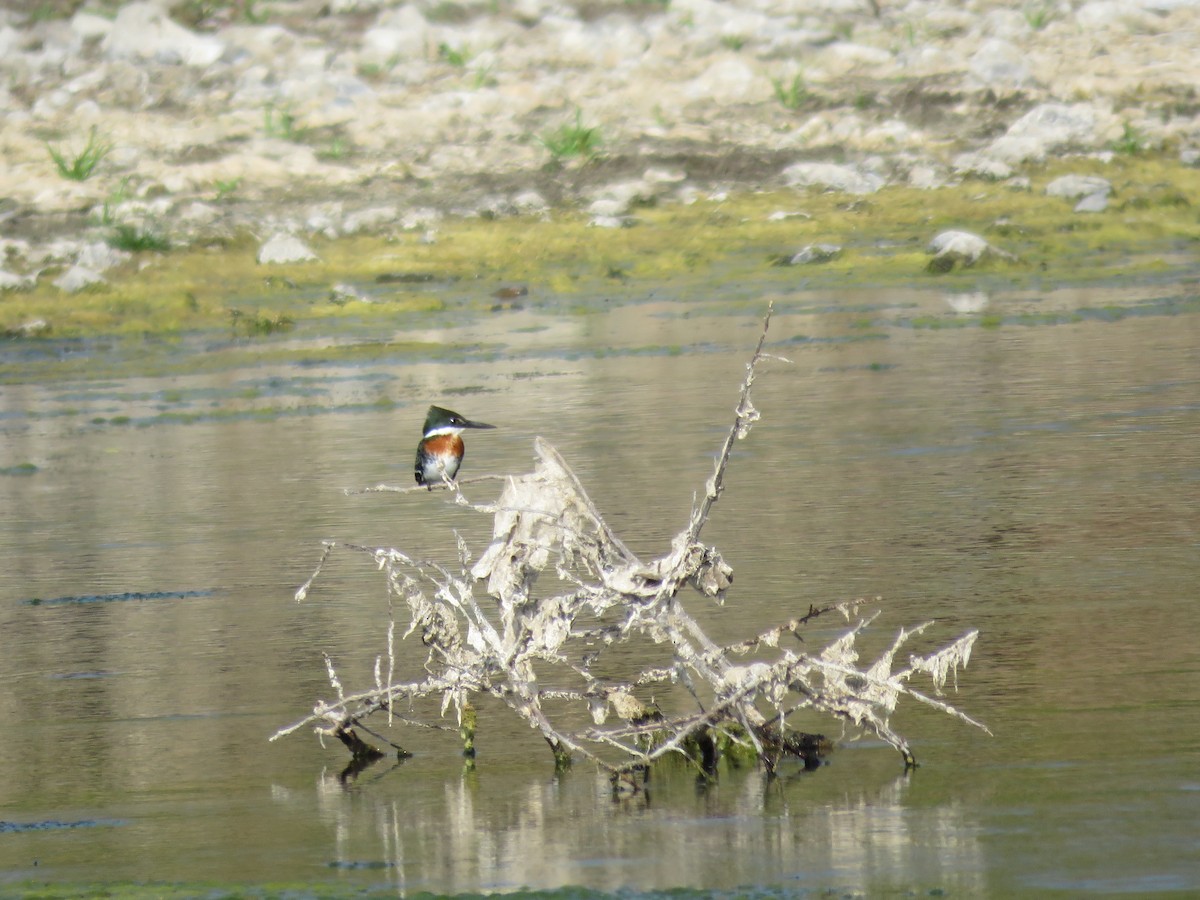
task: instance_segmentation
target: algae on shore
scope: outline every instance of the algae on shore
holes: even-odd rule
[[[639,209],[633,228],[593,228],[585,215],[569,210],[538,218],[444,220],[434,242],[408,232],[394,237],[345,238],[314,245],[320,262],[260,267],[251,241],[136,255],[124,268],[110,271],[106,285],[65,296],[44,276],[33,291],[0,293],[0,348],[88,338],[157,343],[159,351],[133,355],[158,357],[198,334],[244,346],[292,333],[293,339],[271,351],[273,357],[352,352],[373,322],[401,332],[410,316],[440,313],[454,319],[525,306],[553,313],[585,312],[601,298],[634,300],[667,283],[700,279],[715,295],[760,297],[803,281],[811,289],[844,290],[891,286],[970,291],[980,284],[1030,290],[1128,279],[1161,279],[1194,262],[1192,250],[1200,238],[1200,219],[1185,198],[1200,195],[1200,171],[1169,160],[1142,156],[1100,160],[1074,159],[1045,166],[1023,191],[1004,183],[973,181],[933,192],[891,186],[866,199],[812,191],[758,193]],[[926,272],[928,242],[937,232],[950,228],[974,231],[1014,256],[939,275]],[[1045,195],[1044,184],[1065,172],[1105,175],[1114,187],[1108,210],[1078,214],[1070,201]],[[844,246],[844,252],[822,264],[780,270],[769,261],[817,241]],[[59,365],[42,358],[38,377],[70,376],[74,368],[67,353]],[[27,365],[0,362],[0,381],[30,375]],[[332,289],[342,283],[355,289],[347,298]],[[27,323],[44,322],[34,337]],[[158,368],[147,357],[148,375]]]

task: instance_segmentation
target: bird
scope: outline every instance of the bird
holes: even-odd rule
[[[466,448],[460,434],[464,429],[495,429],[494,425],[470,421],[454,411],[434,405],[429,407],[423,428],[423,435],[417,449],[414,470],[415,479],[418,485],[425,485],[431,491],[434,485],[442,482],[444,473],[446,478],[454,479],[460,467]]]

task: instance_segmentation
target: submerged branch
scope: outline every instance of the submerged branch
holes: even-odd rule
[[[808,709],[854,723],[892,745],[910,766],[915,764],[908,742],[891,728],[890,717],[904,696],[986,731],[983,725],[937,697],[968,661],[978,632],[973,631],[893,671],[896,653],[930,625],[902,631],[870,666],[859,665],[857,642],[875,616],[859,616],[861,601],[815,606],[787,622],[727,647],[716,644],[689,611],[680,592],[688,584],[702,596],[723,600],[734,575],[717,550],[698,541],[722,489],[735,442],[746,437],[760,416],[752,401],[752,389],[762,361],[781,359],[764,351],[771,315],[768,309],[757,346],[748,363],[731,424],[702,497],[664,556],[644,563],[613,533],[571,469],[554,448],[537,437],[533,472],[508,477],[495,504],[473,506],[461,493],[459,482],[445,482],[455,502],[492,517],[492,542],[477,558],[455,534],[460,572],[413,558],[396,549],[326,542],[316,569],[295,596],[304,600],[331,554],[340,548],[369,556],[386,578],[389,601],[385,652],[377,656],[372,687],[347,693],[330,656],[324,656],[334,700],[317,702],[311,714],[275,733],[273,740],[306,727],[339,738],[357,757],[367,753],[355,727],[381,738],[363,723],[384,712],[389,724],[434,726],[396,713],[396,704],[435,701],[444,717],[452,707],[466,753],[475,753],[475,697],[490,695],[543,735],[559,767],[580,756],[616,776],[671,754],[685,754],[708,774],[726,745],[753,755],[772,771],[782,755],[794,755],[810,766],[826,742],[793,729],[790,717]],[[840,637],[809,653],[802,632],[811,621],[837,611],[851,624]],[[396,684],[397,624],[401,643],[424,652],[424,678]],[[649,640],[651,656],[631,671],[625,658],[607,659],[609,649],[639,637]],[[592,726],[568,728],[558,706],[587,710]],[[665,711],[647,691],[658,688],[684,707]],[[918,674],[930,677],[932,696],[908,685]],[[382,485],[355,493],[426,491],[427,487],[397,488]]]

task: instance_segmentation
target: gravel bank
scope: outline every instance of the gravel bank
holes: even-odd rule
[[[601,224],[616,225],[638,203],[680,201],[715,192],[795,187],[863,195],[895,183],[933,191],[969,178],[1017,179],[1050,156],[1160,149],[1194,165],[1200,145],[1200,2],[1193,0],[1090,0],[1084,3],[1031,3],[845,0],[632,0],[391,3],[374,0],[267,0],[89,3],[48,18],[33,2],[0,11],[0,238],[14,290],[38,270],[79,264],[96,272],[124,257],[98,251],[97,242],[123,226],[124,235],[187,244],[248,232],[264,241],[278,234],[331,236],[432,228],[446,215],[542,215],[564,206],[585,209]],[[85,181],[61,177],[48,149],[74,163],[92,135],[105,154]],[[596,158],[555,156],[555,140],[588,137],[600,141]]]

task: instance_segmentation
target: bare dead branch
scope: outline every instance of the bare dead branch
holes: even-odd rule
[[[908,742],[891,728],[890,717],[904,696],[986,731],[985,726],[938,698],[967,663],[979,632],[973,631],[896,669],[896,654],[933,624],[900,630],[890,646],[868,666],[859,665],[858,641],[878,615],[859,616],[861,601],[807,607],[807,612],[755,636],[722,648],[711,640],[687,608],[680,592],[689,585],[702,596],[723,600],[734,575],[717,550],[700,542],[700,534],[720,496],[734,443],[745,438],[761,416],[752,403],[752,388],[762,361],[781,359],[764,351],[771,315],[769,308],[756,349],[747,365],[733,419],[701,499],[664,556],[644,563],[613,533],[569,466],[549,443],[535,438],[535,467],[529,474],[507,476],[495,504],[473,505],[462,495],[461,484],[495,479],[493,475],[433,486],[451,491],[455,502],[492,517],[492,541],[477,557],[459,534],[454,536],[460,571],[415,559],[395,549],[326,542],[314,573],[295,594],[300,601],[309,593],[331,553],[339,549],[368,555],[386,578],[389,601],[385,651],[376,657],[372,687],[347,693],[331,657],[324,656],[334,701],[318,701],[310,715],[276,732],[273,740],[308,726],[347,743],[347,736],[374,714],[386,713],[390,724],[435,726],[395,712],[397,705],[424,699],[440,701],[441,716],[453,708],[469,752],[474,752],[474,697],[490,695],[543,735],[559,766],[578,756],[617,776],[672,754],[683,754],[709,773],[725,746],[751,753],[771,771],[786,753],[813,762],[825,739],[793,730],[791,716],[810,709],[868,730],[900,751],[907,766],[915,764]],[[621,678],[597,677],[596,663],[612,647],[638,636],[651,639],[657,655]],[[820,651],[808,652],[802,633],[811,620],[838,611],[851,625]],[[396,683],[397,623],[403,640],[420,639],[425,678]],[[573,730],[549,712],[548,704],[582,705],[591,716],[592,726]],[[643,692],[678,684],[689,697],[683,710],[664,710]],[[395,488],[382,485],[355,493],[425,491],[427,487]],[[918,675],[930,678],[932,696],[909,686]]]

